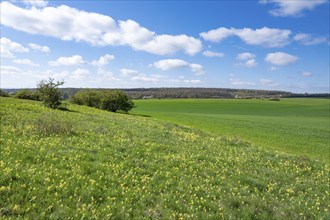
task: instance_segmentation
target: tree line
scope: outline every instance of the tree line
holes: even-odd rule
[[[236,98],[247,99],[251,98],[268,99],[289,98],[296,97],[312,97],[329,98],[329,93],[294,93],[282,91],[264,90],[238,89],[220,88],[137,88],[133,89],[115,89],[115,91],[121,91],[128,95],[128,99],[145,99],[154,98],[158,99],[175,98],[212,98],[227,99]],[[59,88],[62,94],[62,98],[70,100],[75,94],[84,89],[76,88]],[[26,96],[31,95],[31,90],[7,89],[6,92],[13,93],[21,93],[22,96]],[[92,92],[99,91],[105,91],[109,89],[88,89]],[[38,97],[35,97],[33,93],[31,99],[38,99]]]
[[[69,99],[72,103],[80,105],[84,105],[101,109],[113,112],[121,112],[128,113],[128,111],[135,107],[134,103],[128,95],[122,91],[118,90],[108,90],[85,89],[83,90],[79,90],[69,97]],[[23,99],[33,100],[38,101],[42,101],[45,106],[54,109],[58,109],[63,108],[62,103],[64,96],[63,90],[58,87],[63,85],[65,81],[59,81],[55,82],[51,77],[49,80],[43,80],[37,83],[37,89],[25,89],[19,90],[12,96],[16,98]],[[0,89],[0,96],[7,97],[11,95],[5,91]]]

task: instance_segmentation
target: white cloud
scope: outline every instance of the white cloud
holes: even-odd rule
[[[296,34],[293,39],[298,42],[304,45],[313,45],[325,42],[328,40],[324,37],[313,37],[309,34],[301,33],[297,34]]]
[[[132,69],[128,69],[124,68],[120,70],[122,76],[126,77],[130,77],[130,80],[133,81],[151,82],[154,83],[159,82],[159,79],[162,77],[159,75],[152,75],[148,76],[145,74],[139,73],[139,71]]]
[[[298,60],[298,57],[282,52],[278,52],[274,53],[270,53],[266,55],[265,61],[274,65],[280,65],[278,66],[288,65],[294,63]]]
[[[201,75],[205,74],[205,72],[202,65],[199,64],[189,63],[183,60],[179,59],[164,59],[166,60],[161,60],[149,65],[150,67],[153,66],[164,71],[169,70],[181,68],[188,67],[192,70],[191,71],[195,73],[195,75]]]
[[[48,3],[48,1],[44,0],[23,0],[23,4],[24,3],[31,6],[36,7],[46,7]]]
[[[1,64],[1,75],[15,75],[21,73],[21,69],[18,68],[13,66],[2,66]]]
[[[260,82],[262,86],[265,86],[272,87],[280,85],[276,82],[272,80],[266,79],[260,79]]]
[[[131,78],[132,81],[137,81],[150,82],[154,83],[159,82],[159,79],[157,77],[151,76],[147,76],[144,74],[140,74]]]
[[[191,84],[197,84],[201,82],[201,80],[198,80],[195,79],[191,80],[183,80],[184,83]]]
[[[281,47],[289,43],[289,37],[292,32],[290,30],[282,29],[277,29],[265,27],[258,29],[252,30],[254,29],[247,28],[239,29],[233,28],[227,29],[229,28],[220,27],[220,28],[206,32],[200,33],[200,36],[205,40],[215,42],[219,42],[231,36],[236,36],[238,37],[247,44],[252,45],[259,45],[267,47]]]
[[[231,85],[247,86],[254,86],[257,85],[253,82],[250,82],[242,81],[234,76],[232,73],[230,76],[230,79],[229,80]]]
[[[281,17],[290,16],[301,16],[303,11],[308,10],[313,10],[316,6],[327,3],[327,0],[261,0],[260,2],[264,4],[274,4],[278,7],[277,8],[269,11],[271,15],[276,16],[283,16]]]
[[[30,42],[29,47],[35,50],[37,50],[43,52],[50,52],[50,51],[49,47],[45,46],[38,45],[33,43],[31,43]]]
[[[204,56],[209,57],[222,57],[225,55],[222,53],[220,53],[207,50],[208,51],[204,51],[203,54]]]
[[[87,77],[89,73],[89,70],[85,69],[81,69],[80,68],[76,69],[76,70],[72,72],[71,78],[78,79],[82,79]]]
[[[302,74],[302,76],[307,77],[311,76],[313,74],[311,72],[307,71],[303,71]]]
[[[92,65],[99,66],[103,66],[107,65],[110,61],[114,59],[115,57],[114,55],[104,54],[106,55],[102,56],[97,60],[92,61]]]
[[[257,61],[256,63],[255,59],[249,59],[251,60],[247,60],[244,64],[245,66],[251,68],[256,66],[257,65]]]
[[[166,60],[161,60],[153,63],[151,66],[153,66],[159,69],[163,70],[167,70],[176,69],[189,66],[189,63],[183,60],[177,59],[164,59]]]
[[[241,65],[243,65],[250,68],[254,67],[258,64],[257,63],[254,58],[255,58],[255,55],[251,53],[247,52],[243,52],[245,53],[241,53],[237,55],[236,59],[242,61],[238,64]]]
[[[20,44],[12,41],[9,39],[5,37],[1,37],[0,41],[1,41],[0,49],[1,57],[8,58],[15,58],[14,53],[23,52],[29,52],[29,50],[30,49],[26,48]]]
[[[66,66],[75,65],[85,64],[86,63],[80,55],[74,55],[71,57],[60,57],[55,61],[50,61],[47,63],[51,66],[58,66],[62,65]]]
[[[134,49],[160,55],[170,55],[175,53],[181,51],[189,55],[193,55],[199,52],[202,48],[202,44],[200,40],[186,35],[160,35],[141,26],[136,22],[132,20],[122,21],[117,22],[108,16],[96,13],[92,13],[83,11],[63,5],[57,7],[31,8],[24,9],[16,6],[8,2],[1,2],[2,13],[1,14],[1,20],[3,25],[22,31],[29,33],[55,37],[66,41],[73,40],[78,42],[83,41],[93,45],[101,46],[114,45],[128,45]]]
[[[195,73],[195,75],[201,75],[205,74],[205,72],[202,65],[198,64],[190,64],[191,71]]]
[[[123,69],[120,70],[122,76],[126,76],[124,77],[130,76],[134,76],[139,74],[140,73],[136,70],[123,68]]]
[[[182,51],[187,54],[189,55],[193,55],[197,53],[201,50],[202,46],[202,43],[198,39],[184,35],[178,35],[174,36],[170,35],[157,35],[151,41],[147,42],[144,46],[140,47],[135,47],[135,45],[132,45],[132,47],[141,50],[151,53],[161,55],[170,55],[176,53],[174,52]]]
[[[16,59],[12,61],[17,64],[27,65],[34,66],[39,66],[39,64],[33,63],[31,60],[27,59]]]
[[[208,31],[209,32],[204,32],[200,33],[200,36],[205,40],[206,40],[214,42],[219,42],[227,38],[236,34],[236,30],[238,29],[231,28],[229,29],[224,27],[220,27],[220,28]]]
[[[261,45],[267,47],[281,47],[289,43],[289,36],[292,32],[290,30],[272,29],[273,28],[262,27],[264,28],[254,30],[249,28],[247,28],[241,29],[236,32],[236,35],[241,38],[244,42],[250,45]]]
[[[251,53],[247,52],[243,52],[245,53],[239,53],[236,58],[237,59],[241,61],[245,61],[250,59],[254,59],[255,57],[255,55]]]
[[[116,81],[120,80],[119,78],[115,77],[113,73],[111,71],[103,69],[104,68],[98,68],[97,72],[97,76],[98,76],[96,80],[98,81],[102,81],[109,80]]]

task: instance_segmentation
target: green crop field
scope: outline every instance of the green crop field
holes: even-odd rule
[[[0,97],[1,134],[0,139],[0,219],[330,219],[329,190],[330,168],[325,155],[329,146],[326,141],[329,136],[329,101],[313,99],[309,100],[283,100],[277,102],[246,100],[149,100],[137,102],[138,108],[130,115],[112,113],[93,108],[75,105],[67,103],[67,110],[54,110],[46,108],[39,102]],[[288,150],[293,154],[285,153],[283,145],[286,141]]]
[[[330,162],[330,99],[281,99],[281,101],[257,100],[241,100],[237,99],[233,100],[191,99],[165,99],[161,100],[136,100],[137,107],[134,111],[134,113],[164,120],[198,129],[215,134],[232,138],[240,139],[261,147],[297,155],[302,155]]]

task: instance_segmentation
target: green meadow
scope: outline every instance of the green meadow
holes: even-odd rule
[[[330,162],[330,99],[303,99],[305,98],[294,99],[281,99],[281,101],[275,101],[251,99],[171,99],[136,100],[137,107],[134,111],[134,113],[164,120],[198,129],[218,135],[247,141],[254,145],[268,149],[281,151],[295,155],[300,155]]]
[[[291,99],[274,102],[260,100],[139,100],[133,114],[123,114],[113,113],[93,108],[66,103],[66,110],[54,110],[44,107],[40,102],[0,97],[0,104],[0,219],[330,219],[329,193],[330,169],[326,156],[329,149],[329,100],[309,99]]]

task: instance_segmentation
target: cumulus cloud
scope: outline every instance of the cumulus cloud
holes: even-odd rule
[[[313,45],[323,43],[327,41],[328,40],[324,37],[314,37],[309,34],[301,33],[297,34],[292,38],[296,41],[304,45]]]
[[[202,65],[193,63],[189,63],[183,60],[179,59],[164,59],[166,60],[162,60],[155,62],[148,66],[153,66],[164,71],[169,70],[181,68],[188,67],[192,70],[191,71],[195,73],[195,75],[201,75],[205,74],[205,72]]]
[[[247,52],[243,52],[245,53],[241,53],[237,55],[236,59],[240,61],[239,65],[243,65],[250,68],[253,67],[255,67],[257,64],[256,60],[254,59],[255,57],[255,55],[251,53]]]
[[[152,66],[153,66],[159,69],[163,70],[167,70],[176,69],[189,66],[189,63],[183,60],[179,59],[164,59],[166,60],[161,60],[153,63]]]
[[[15,53],[29,52],[29,49],[16,42],[14,42],[9,39],[5,37],[1,37],[0,41],[1,43],[0,47],[1,53],[1,57],[8,58],[13,58],[15,57],[14,54]]]
[[[220,27],[220,28],[206,32],[199,33],[204,40],[215,42],[219,42],[231,36],[236,36],[238,37],[247,44],[252,45],[259,45],[267,47],[281,47],[287,45],[289,42],[289,37],[292,32],[290,30],[282,29],[278,29],[265,27],[258,29],[252,30],[254,29],[246,28],[241,29]]]
[[[89,73],[89,70],[85,69],[81,69],[80,68],[76,69],[75,71],[73,71],[71,76],[69,77],[76,79],[82,79],[87,77]]]
[[[122,76],[126,77],[130,77],[131,82],[132,81],[136,81],[149,82],[155,83],[160,81],[160,76],[158,75],[152,75],[148,76],[145,74],[139,73],[139,71],[138,70],[122,68],[120,71]]]
[[[44,0],[23,0],[23,4],[24,3],[27,5],[35,7],[46,7],[48,3],[48,1]]]
[[[249,59],[251,60],[247,60],[244,64],[244,66],[251,68],[257,66],[257,61],[256,63],[255,59]]]
[[[121,21],[117,22],[108,16],[96,13],[87,12],[64,5],[56,7],[32,8],[21,8],[8,2],[1,2],[2,11],[1,16],[1,21],[3,25],[22,31],[29,33],[53,37],[68,41],[73,40],[78,42],[83,41],[93,45],[102,46],[113,45],[111,46],[124,45],[131,46],[134,50],[138,50],[160,55],[170,55],[175,53],[181,51],[189,55],[193,55],[199,52],[202,48],[202,44],[200,40],[186,35],[160,35],[141,26],[136,22],[132,20]]]
[[[39,44],[30,43],[29,46],[31,49],[37,50],[41,52],[50,52],[50,51],[49,47],[45,46],[37,45]]]
[[[207,57],[224,57],[224,54],[223,53],[215,52],[207,50],[208,51],[204,51],[202,54]]]
[[[60,65],[68,66],[84,64],[86,63],[80,55],[74,55],[71,57],[60,57],[55,61],[50,61],[47,63],[51,66],[62,66]]]
[[[92,65],[99,66],[103,66],[107,65],[110,61],[114,59],[115,57],[114,55],[104,54],[106,55],[102,56],[97,60],[92,61]]]
[[[34,66],[39,66],[39,64],[33,63],[31,60],[27,59],[16,59],[12,61],[17,64],[27,65]]]
[[[20,74],[22,70],[16,67],[12,66],[2,66],[1,64],[1,75],[13,75]]]
[[[236,58],[237,59],[243,61],[251,59],[254,59],[255,57],[255,55],[251,53],[247,52],[243,52],[245,53],[239,53]]]
[[[208,31],[209,32],[204,32],[200,33],[200,36],[205,40],[211,41],[214,42],[219,42],[227,38],[236,34],[236,30],[238,29],[233,28],[227,29],[229,28],[221,27],[220,28]]]
[[[123,69],[120,70],[122,76],[126,76],[124,77],[137,75],[140,73],[136,70],[123,68]]]
[[[266,55],[265,61],[274,65],[282,66],[287,65],[294,63],[298,60],[298,57],[282,52],[276,52],[274,53],[270,53]]]
[[[231,85],[247,86],[254,86],[257,84],[253,82],[242,81],[234,76],[235,75],[231,74],[229,80]]]
[[[265,86],[272,87],[280,85],[276,82],[272,80],[266,79],[260,79],[260,82],[262,86]]]
[[[154,83],[159,82],[159,78],[152,76],[148,76],[144,74],[140,74],[131,78],[132,81],[137,81],[150,82]]]
[[[184,83],[189,84],[197,84],[201,82],[201,80],[191,79],[193,80],[183,80]]]
[[[259,1],[263,4],[273,4],[277,6],[277,8],[270,10],[269,13],[274,16],[279,16],[283,17],[288,16],[301,16],[303,11],[308,10],[312,10],[316,7],[323,4],[327,3],[327,0],[298,0],[294,1],[284,0],[261,0]]]
[[[191,71],[195,73],[195,75],[201,75],[205,74],[205,72],[203,66],[199,64],[190,64]]]

